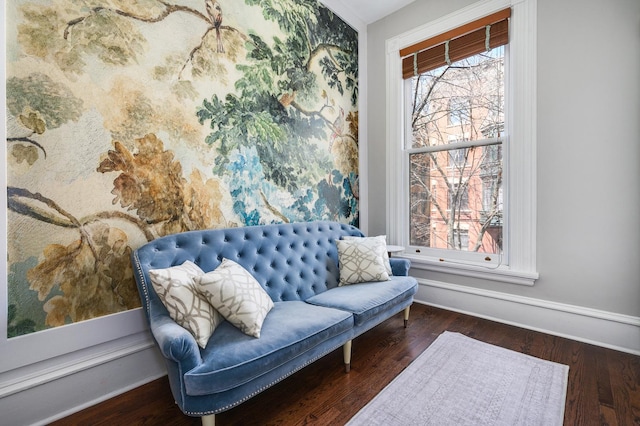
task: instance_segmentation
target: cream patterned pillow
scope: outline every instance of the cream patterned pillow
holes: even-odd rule
[[[384,255],[386,252],[386,245],[385,241],[379,238],[356,238],[354,239],[340,240],[336,241],[338,252],[340,280],[339,286],[372,281],[385,281],[389,280],[389,275],[386,268],[384,260]]]
[[[163,269],[153,269],[149,271],[151,282],[160,299],[167,309],[172,319],[181,326],[191,332],[200,347],[204,348],[215,329],[223,320],[222,316],[210,305],[206,298],[199,293],[193,278],[205,274],[196,264],[190,261],[186,261],[181,265]]]
[[[221,315],[247,335],[259,337],[264,319],[273,306],[273,302],[266,292],[249,272],[240,265],[228,259],[224,259],[215,270],[195,278],[196,283],[201,291]]]
[[[344,240],[351,240],[355,239],[366,240],[374,240],[379,241],[385,245],[385,249],[383,255],[383,262],[385,263],[385,267],[388,275],[391,276],[392,274],[392,270],[390,264],[388,251],[386,249],[386,235],[379,235],[381,236],[371,237],[344,236],[341,238]]]

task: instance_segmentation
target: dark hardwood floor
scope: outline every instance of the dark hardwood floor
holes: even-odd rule
[[[239,406],[216,416],[216,425],[343,425],[436,339],[445,330],[458,332],[485,342],[570,366],[565,413],[565,425],[640,425],[640,357],[562,338],[414,303],[408,328],[404,329],[401,313],[354,340],[351,373],[344,373],[341,349],[328,355]],[[53,425],[199,425],[199,419],[184,416],[174,404],[166,377],[58,421]]]

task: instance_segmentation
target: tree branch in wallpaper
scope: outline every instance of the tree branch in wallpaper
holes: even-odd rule
[[[147,23],[155,23],[160,22],[173,13],[180,12],[188,13],[201,19],[213,26],[214,24],[210,17],[206,16],[197,10],[186,6],[172,4],[159,0],[156,3],[163,5],[164,9],[154,16],[136,14],[136,12],[100,6],[94,7],[85,15],[67,22],[63,35],[64,39],[67,40],[71,29],[89,19],[103,13],[113,13],[128,18]],[[146,12],[153,12],[153,10],[145,9]]]
[[[178,74],[178,78],[181,79],[183,78],[183,74],[189,64],[193,64],[194,59],[195,55],[199,52],[204,48],[207,41],[207,38],[210,33],[215,30],[216,31],[226,30],[231,31],[235,33],[241,37],[245,42],[251,42],[248,36],[243,33],[239,30],[235,28],[228,26],[222,26],[218,29],[210,26],[202,36],[200,43],[191,50],[189,54],[187,59],[180,70]],[[217,53],[225,53],[223,51]]]

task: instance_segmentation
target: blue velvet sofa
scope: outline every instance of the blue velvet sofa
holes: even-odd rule
[[[350,368],[352,339],[400,312],[404,311],[405,328],[417,285],[416,279],[408,276],[409,260],[390,258],[393,276],[387,281],[339,286],[339,271],[336,241],[346,236],[363,236],[360,230],[352,226],[333,222],[312,222],[184,232],[159,238],[135,250],[132,256],[135,277],[152,334],[166,362],[172,392],[177,404],[186,415],[201,417],[204,425],[215,424],[215,415],[236,406],[323,356],[342,346],[346,371]],[[246,335],[226,321],[217,327],[203,350],[191,334],[172,320],[150,282],[149,270],[174,266],[190,260],[206,272],[214,270],[224,258],[237,262],[253,275],[271,298],[274,306],[265,318],[259,339]]]

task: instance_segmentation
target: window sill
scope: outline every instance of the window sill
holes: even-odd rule
[[[535,282],[539,277],[538,272],[523,271],[510,269],[508,266],[500,266],[493,268],[488,268],[483,266],[470,263],[454,263],[450,261],[440,261],[439,259],[402,253],[395,256],[405,258],[411,260],[411,268],[433,272],[443,273],[475,278],[527,286],[533,286]]]

